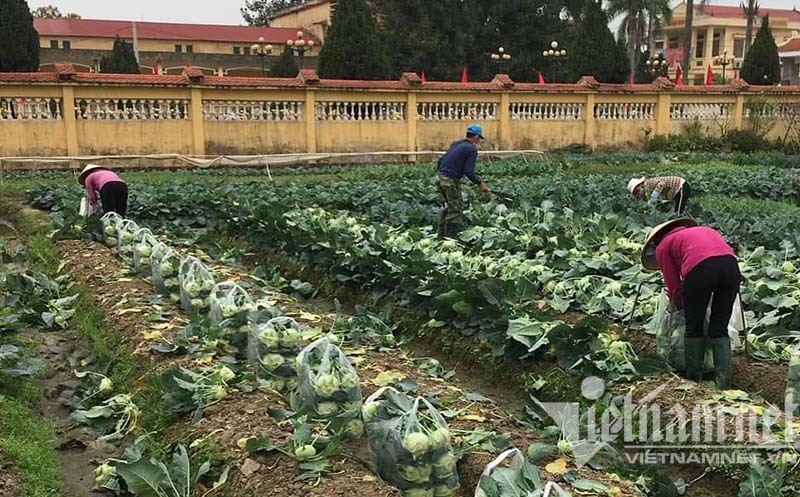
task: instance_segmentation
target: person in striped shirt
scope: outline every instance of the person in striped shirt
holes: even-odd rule
[[[681,215],[685,214],[691,192],[691,188],[688,182],[684,178],[677,176],[663,176],[648,178],[643,177],[631,179],[628,184],[628,191],[636,198],[643,201],[648,201],[650,205],[655,206],[661,200],[667,200],[673,202],[676,214]]]

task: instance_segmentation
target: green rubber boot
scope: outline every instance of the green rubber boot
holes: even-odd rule
[[[702,381],[705,358],[706,340],[703,336],[703,338],[685,338],[684,346],[685,348],[684,353],[686,373],[686,378],[690,380],[699,382]]]
[[[732,352],[731,345],[729,337],[723,337],[721,338],[715,338],[710,340],[710,345],[712,350],[715,369],[715,375],[717,387],[722,390],[728,389],[729,387],[731,376]]]

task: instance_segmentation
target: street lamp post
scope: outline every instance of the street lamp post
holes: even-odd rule
[[[545,58],[552,61],[553,73],[552,81],[556,82],[557,78],[558,70],[560,64],[566,59],[567,55],[567,50],[563,48],[559,49],[559,43],[556,41],[552,41],[549,49],[543,51],[542,53]]]
[[[299,63],[298,65],[301,70],[304,68],[303,63],[304,57],[306,52],[312,50],[315,44],[313,40],[306,41],[304,38],[304,34],[302,31],[298,31],[296,35],[296,39],[289,39],[285,42],[292,50],[294,55],[299,58]]]
[[[261,58],[261,68],[262,76],[265,76],[265,60],[268,55],[272,53],[274,47],[270,44],[265,44],[265,41],[263,37],[259,37],[258,43],[251,46],[251,53],[257,55]]]
[[[728,52],[724,50],[723,56],[719,57],[715,60],[716,64],[722,66],[722,74],[723,82],[727,81],[726,80],[726,67],[734,63],[734,57],[728,57]]]
[[[645,62],[647,72],[651,75],[654,79],[662,76],[666,76],[668,69],[669,62],[660,56],[656,56],[648,59]]]
[[[511,54],[505,52],[505,50],[503,47],[499,47],[496,53],[491,53],[491,58],[498,66],[500,72],[502,73],[507,72],[507,66],[512,57]]]

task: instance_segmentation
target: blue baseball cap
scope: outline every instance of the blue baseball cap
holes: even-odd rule
[[[485,139],[482,133],[482,126],[478,124],[472,124],[468,126],[467,131],[468,134],[475,135],[482,139]]]

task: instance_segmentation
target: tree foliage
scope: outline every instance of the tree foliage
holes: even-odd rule
[[[577,27],[574,40],[571,45],[569,52],[568,66],[571,80],[577,80],[582,76],[589,75],[593,76],[599,81],[605,83],[625,83],[629,78],[630,66],[625,45],[618,43],[609,29],[607,16],[603,9],[600,1],[592,0],[587,0],[584,10],[582,20]]]
[[[740,74],[742,79],[753,85],[774,85],[780,82],[781,78],[781,74],[780,63],[777,46],[775,42],[769,22],[769,17],[765,16],[751,48],[749,52],[745,55]]]
[[[55,6],[51,5],[39,7],[32,11],[32,15],[36,18],[55,19],[60,19],[64,18],[69,19],[79,19],[82,17],[80,15],[73,13],[62,14],[59,8]]]
[[[281,78],[293,78],[297,76],[299,72],[299,68],[292,51],[290,47],[286,46],[283,51],[280,57],[274,62],[270,68],[270,76]]]
[[[298,6],[308,2],[310,0],[245,0],[245,7],[241,8],[240,10],[245,22],[252,26],[269,26],[270,18],[279,11]]]
[[[619,17],[621,21],[617,37],[627,39],[626,49],[630,67],[639,69],[642,45],[651,43],[651,35],[661,27],[664,20],[670,20],[672,14],[669,0],[609,0],[608,5],[608,15],[612,18]]]
[[[136,74],[140,73],[139,65],[136,59],[132,45],[126,42],[118,36],[115,39],[113,49],[110,57],[103,57],[100,62],[100,68],[102,73]]]
[[[34,72],[39,70],[39,51],[40,45],[39,36],[33,25],[33,18],[26,0],[0,0],[0,72]]]
[[[319,57],[319,77],[337,79],[382,79],[389,76],[389,59],[383,42],[378,32],[373,12],[366,0],[339,0],[333,18]]]

